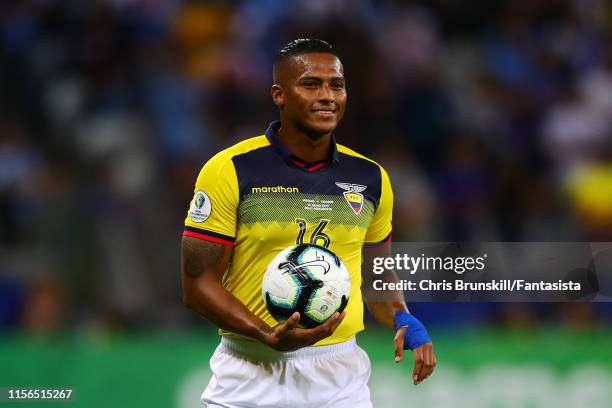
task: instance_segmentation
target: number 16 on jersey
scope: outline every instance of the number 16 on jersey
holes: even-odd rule
[[[311,234],[310,237],[309,243],[322,246],[328,248],[330,244],[330,237],[326,234],[323,231],[328,224],[329,224],[330,220],[326,220],[322,219]],[[295,222],[298,225],[299,229],[298,235],[296,239],[296,245],[303,244],[304,242],[304,236],[306,235],[308,227],[306,220],[297,218],[296,217]]]

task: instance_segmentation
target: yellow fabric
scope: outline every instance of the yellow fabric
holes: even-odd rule
[[[232,157],[270,144],[264,135],[246,140],[218,153],[205,164],[199,174],[195,185],[194,194],[201,190],[210,198],[212,209],[209,218],[201,222],[193,221],[188,212],[184,225],[218,233],[231,237],[235,237],[236,231],[236,212],[239,202],[239,192],[236,171],[232,162]],[[189,206],[193,207],[193,198]]]
[[[361,158],[377,164],[380,169],[382,177],[382,189],[380,201],[371,223],[364,239],[364,243],[377,243],[388,237],[392,230],[393,194],[389,177],[385,169],[374,161],[342,145],[338,145],[338,151],[342,153]]]
[[[259,136],[240,143],[217,154],[202,169],[197,180],[195,191],[204,191],[210,199],[212,208],[209,218],[203,222],[194,222],[188,215],[185,225],[235,238],[233,255],[229,269],[224,276],[223,286],[257,316],[273,327],[278,324],[266,309],[262,294],[261,284],[266,267],[276,254],[287,247],[295,245],[301,224],[306,226],[303,242],[309,242],[316,228],[327,221],[322,231],[330,238],[329,249],[338,255],[349,271],[351,280],[351,293],[347,307],[345,319],[332,336],[320,341],[317,345],[335,344],[349,339],[363,329],[363,305],[360,288],[361,276],[362,249],[364,242],[379,242],[388,236],[391,231],[391,218],[393,197],[388,176],[380,166],[382,177],[381,198],[378,207],[367,199],[359,214],[355,214],[339,188],[337,195],[329,196],[299,192],[288,184],[282,191],[263,194],[250,194],[253,189],[240,193],[237,178],[237,172],[231,159],[237,155],[269,145],[266,136]],[[304,211],[304,202],[311,199],[319,203],[334,202],[332,211]],[[339,152],[364,159],[368,159],[338,144]],[[236,335],[220,330],[221,335],[232,337]]]

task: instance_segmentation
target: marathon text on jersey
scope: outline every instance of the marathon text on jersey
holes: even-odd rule
[[[296,187],[288,187],[279,185],[277,186],[270,186],[258,187],[254,187],[251,189],[251,193],[267,193],[271,192],[276,193],[299,193],[299,189]]]

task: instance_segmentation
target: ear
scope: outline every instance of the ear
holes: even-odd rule
[[[274,84],[271,88],[271,94],[273,102],[275,105],[282,109],[284,105],[284,96],[282,86],[278,84]]]

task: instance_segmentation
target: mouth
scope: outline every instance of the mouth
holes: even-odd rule
[[[336,112],[336,110],[334,109],[313,109],[312,112],[317,116],[325,118],[330,118],[335,116]]]

